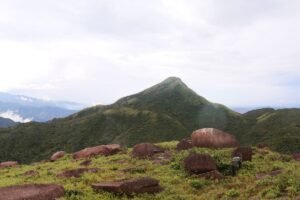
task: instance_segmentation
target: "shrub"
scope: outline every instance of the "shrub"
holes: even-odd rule
[[[208,185],[210,183],[206,180],[204,179],[200,179],[198,180],[191,180],[190,182],[190,186],[194,188],[195,189],[201,189]]]
[[[224,194],[228,197],[233,197],[231,198],[237,197],[241,194],[236,190],[235,189],[231,189],[229,190]]]

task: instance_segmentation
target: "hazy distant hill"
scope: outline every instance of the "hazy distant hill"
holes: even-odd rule
[[[0,128],[5,128],[10,127],[15,125],[17,124],[13,121],[12,120],[0,117]]]
[[[193,130],[205,127],[212,127],[222,129],[235,135],[241,143],[245,145],[263,142],[270,144],[275,150],[279,150],[285,152],[290,152],[299,149],[299,132],[297,127],[300,120],[300,112],[297,110],[281,110],[277,111],[273,110],[253,111],[243,115],[235,112],[222,105],[213,103],[198,95],[184,84],[179,78],[171,77],[160,83],[139,93],[120,99],[116,103],[106,106],[100,105],[83,110],[66,118],[54,120],[47,123],[33,123],[23,124],[10,129],[0,131],[0,160],[15,160],[26,162],[43,159],[49,156],[53,152],[57,150],[65,150],[71,152],[78,150],[87,146],[110,143],[118,143],[129,146],[140,142],[156,142],[174,140],[180,139],[189,136]],[[288,146],[286,142],[290,142]]]
[[[24,122],[32,121],[32,120],[36,121],[41,122],[47,121],[55,118],[65,117],[83,108],[83,106],[79,104],[71,102],[64,102],[48,101],[29,97],[21,95],[15,95],[7,93],[0,92],[0,116],[2,117],[9,118],[15,121]]]

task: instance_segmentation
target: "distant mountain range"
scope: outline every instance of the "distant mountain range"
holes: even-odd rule
[[[17,123],[10,119],[8,119],[0,117],[0,128],[6,128],[16,125]]]
[[[0,117],[8,118],[16,122],[27,122],[32,121],[43,122],[48,121],[54,118],[58,118],[65,117],[83,108],[84,106],[80,104],[72,102],[58,101],[50,101],[29,97],[22,95],[15,95],[7,93],[0,92]]]
[[[274,149],[283,152],[294,152],[300,150],[300,109],[283,109],[279,110],[269,109],[263,109],[251,111],[244,114],[238,113],[220,104],[213,103],[202,97],[186,86],[179,78],[171,77],[158,84],[139,93],[125,97],[110,105],[101,105],[88,108],[62,119],[56,119],[46,123],[38,123],[34,122],[19,125],[13,128],[0,130],[0,161],[5,160],[17,160],[23,162],[28,162],[41,160],[46,158],[52,153],[59,150],[64,150],[68,152],[73,152],[88,146],[111,143],[117,143],[130,146],[140,142],[156,142],[174,140],[189,137],[192,131],[201,128],[209,127],[221,129],[236,136],[242,145],[253,145],[259,143],[266,143]]]

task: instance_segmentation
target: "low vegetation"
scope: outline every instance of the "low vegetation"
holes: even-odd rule
[[[171,154],[171,159],[169,163],[165,164],[158,164],[150,160],[141,160],[130,157],[131,149],[127,149],[127,153],[121,153],[107,157],[99,156],[93,159],[89,168],[99,168],[98,172],[94,173],[84,173],[80,178],[60,178],[56,175],[65,170],[74,169],[79,168],[82,160],[73,160],[70,154],[57,161],[35,163],[28,165],[23,165],[13,168],[0,169],[0,187],[19,184],[34,183],[55,183],[63,185],[66,191],[65,196],[61,200],[88,200],[103,199],[101,200],[129,199],[129,197],[123,196],[118,196],[105,192],[95,193],[90,186],[94,183],[105,181],[113,181],[139,177],[148,176],[160,180],[160,184],[164,189],[164,191],[155,195],[151,195],[147,194],[134,196],[133,200],[175,200],[240,199],[274,199],[284,197],[288,199],[295,199],[300,196],[300,161],[296,162],[288,156],[277,153],[267,149],[254,149],[255,153],[251,162],[244,162],[236,177],[232,177],[228,171],[230,166],[232,148],[215,150],[204,148],[195,148],[178,152],[175,149],[177,142],[171,142],[159,143],[158,145],[168,150]],[[183,159],[192,152],[205,153],[211,155],[217,162],[218,168],[226,177],[220,180],[209,180],[190,175],[185,172],[182,163]],[[38,175],[27,176],[23,174],[31,170],[37,171]],[[279,170],[279,173],[271,175],[274,170]]]

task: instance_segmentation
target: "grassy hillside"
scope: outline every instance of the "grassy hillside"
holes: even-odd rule
[[[157,142],[181,139],[190,135],[193,130],[204,127],[213,127],[225,130],[230,129],[234,131],[236,124],[242,125],[241,115],[230,110],[222,105],[211,103],[187,87],[180,79],[171,77],[159,84],[152,87],[137,94],[123,98],[111,105],[105,106],[98,106],[87,109],[63,119],[54,120],[46,124],[36,123],[23,124],[15,128],[0,131],[0,160],[16,160],[27,163],[33,161],[44,159],[56,150],[64,150],[71,152],[78,150],[85,147],[99,144],[118,143],[129,146],[141,142]]]
[[[93,159],[90,168],[100,168],[101,170],[96,173],[85,173],[81,178],[59,178],[55,175],[65,170],[78,168],[81,161],[74,161],[69,154],[57,162],[48,162],[31,164],[9,169],[0,169],[0,187],[19,184],[32,183],[55,183],[63,185],[66,190],[63,200],[85,200],[104,199],[102,200],[130,199],[123,196],[116,196],[106,192],[96,193],[91,188],[91,184],[103,181],[113,181],[130,178],[149,176],[160,180],[160,185],[164,187],[164,191],[155,195],[139,195],[132,198],[135,200],[196,200],[219,199],[277,199],[281,198],[290,199],[296,199],[300,194],[300,163],[292,160],[287,156],[263,149],[255,149],[255,153],[252,162],[244,162],[242,168],[236,177],[226,176],[225,179],[215,181],[188,175],[182,167],[182,160],[191,152],[208,153],[216,160],[219,167],[225,166],[230,163],[231,149],[214,150],[203,148],[196,148],[179,152],[175,150],[176,142],[166,142],[158,145],[167,149],[171,155],[170,163],[163,165],[157,164],[151,160],[138,160],[130,157],[131,148],[127,152],[107,157],[100,156]],[[269,173],[275,170],[281,170],[281,173],[275,176],[270,176],[262,178],[257,178],[256,175],[263,173]],[[32,176],[26,176],[22,174],[30,170],[36,170],[40,175]]]
[[[88,146],[112,143],[118,143],[129,147],[137,143],[144,142],[158,142],[176,140],[190,136],[191,132],[197,129],[210,127],[221,129],[236,136],[241,143],[247,145],[253,145],[259,143],[267,143],[275,150],[287,153],[300,151],[300,109],[283,109],[279,110],[269,109],[263,109],[251,111],[242,115],[233,111],[222,105],[218,104],[212,103],[197,94],[185,85],[179,78],[171,77],[160,83],[139,93],[123,98],[110,105],[101,105],[86,109],[63,119],[58,119],[45,123],[33,123],[22,124],[13,128],[5,129],[0,129],[0,161],[12,160],[16,160],[23,163],[28,163],[45,159],[55,151],[64,150],[68,152],[73,152]]]
[[[252,111],[244,114],[244,118],[248,121],[249,126],[250,127],[242,131],[243,136],[241,139],[243,143],[250,141],[254,144],[257,143],[265,143],[270,145],[274,150],[287,153],[292,152],[296,152],[300,150],[300,109],[281,109],[277,110],[271,109],[261,109],[259,110]]]

